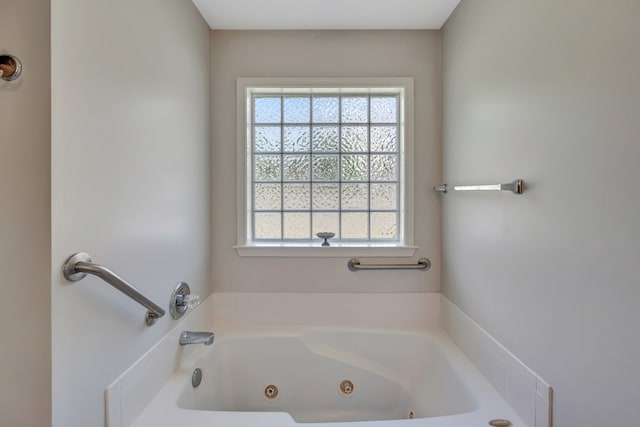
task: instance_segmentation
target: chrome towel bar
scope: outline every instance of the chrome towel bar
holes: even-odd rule
[[[73,255],[66,260],[63,266],[63,274],[66,279],[73,282],[81,280],[88,274],[95,275],[122,292],[143,306],[148,310],[145,316],[145,321],[148,326],[153,325],[158,318],[164,316],[165,311],[142,294],[131,285],[123,279],[104,266],[92,263],[90,257],[87,253],[81,252]]]
[[[358,259],[350,259],[348,262],[348,268],[350,271],[369,270],[421,270],[425,271],[430,269],[432,263],[426,258],[419,259],[417,264],[374,264],[362,265]]]
[[[439,186],[433,187],[433,190],[439,192],[446,194],[449,190],[462,191],[509,191],[515,194],[523,194],[524,190],[524,183],[522,179],[517,179],[510,183],[500,184],[476,185],[454,186],[451,189],[446,183]]]

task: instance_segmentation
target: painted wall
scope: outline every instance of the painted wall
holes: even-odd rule
[[[55,0],[52,4],[52,304],[53,423],[59,427],[101,426],[104,422],[103,392],[110,383],[177,323],[167,315],[150,328],[144,324],[144,308],[94,276],[72,284],[62,277],[61,267],[66,258],[77,251],[87,251],[96,262],[113,269],[159,305],[167,308],[169,296],[176,282],[188,281],[195,292],[205,296],[210,293],[210,232],[209,29],[189,0],[145,0],[141,1]]]
[[[496,183],[522,177],[527,184],[526,194],[449,194],[443,197],[443,293],[555,387],[555,427],[566,427],[634,424],[640,417],[637,386],[640,376],[640,341],[638,337],[640,290],[637,265],[640,254],[640,195],[638,191],[640,147],[640,2],[629,0],[604,2],[576,0],[463,1],[443,29],[444,94],[444,178],[448,183]]]
[[[212,130],[213,134],[212,179],[216,214],[213,218],[213,228],[216,232],[213,241],[214,291],[331,292],[365,292],[438,291],[440,278],[439,268],[440,226],[438,197],[425,189],[440,180],[440,100],[441,37],[438,31],[213,31],[211,35],[212,45]],[[237,77],[414,77],[415,89],[415,227],[415,243],[421,247],[414,258],[430,257],[434,267],[427,273],[408,271],[402,272],[354,273],[347,271],[347,258],[255,258],[239,257],[233,248],[236,243],[236,83]]]
[[[23,62],[23,76],[12,82],[0,81],[0,271],[2,278],[0,289],[5,296],[0,316],[0,385],[0,425],[18,427],[46,426],[51,424],[50,312],[50,244],[50,52],[49,41],[50,19],[49,0],[1,0],[0,5],[0,54],[13,54]]]

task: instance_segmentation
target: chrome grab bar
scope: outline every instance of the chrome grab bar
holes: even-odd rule
[[[510,183],[500,184],[476,185],[454,186],[451,188],[456,191],[510,191],[514,194],[523,194],[524,190],[524,183],[522,179],[517,179]],[[450,189],[447,184],[443,184],[439,186],[433,187],[433,190],[439,192],[446,194]]]
[[[419,259],[417,264],[376,264],[362,265],[359,260],[354,258],[348,261],[348,268],[350,271],[369,270],[425,270],[423,271],[429,270],[431,266],[431,262],[427,258],[423,258]]]
[[[134,300],[143,306],[148,310],[145,316],[145,321],[148,326],[152,325],[159,318],[165,315],[165,311],[142,294],[131,285],[123,279],[104,266],[92,263],[90,257],[87,253],[81,252],[73,255],[66,260],[63,266],[63,274],[66,279],[73,282],[81,280],[88,274],[95,275]]]

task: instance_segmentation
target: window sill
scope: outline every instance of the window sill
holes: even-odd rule
[[[417,246],[405,246],[373,244],[369,245],[357,245],[337,244],[327,247],[322,247],[319,242],[310,244],[289,244],[239,245],[233,246],[239,256],[246,257],[302,257],[333,258],[356,257],[409,257],[413,256],[419,247]]]

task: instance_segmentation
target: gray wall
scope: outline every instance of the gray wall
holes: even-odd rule
[[[640,419],[637,385],[640,378],[640,341],[638,337],[640,290],[637,265],[640,254],[640,195],[638,191],[640,148],[640,2],[631,0],[597,1],[570,0],[556,1],[463,0],[443,29],[444,90],[444,178],[448,183],[494,183],[523,177],[528,185],[524,196],[505,194],[449,194],[443,197],[443,293],[555,387],[555,427],[630,425]]]
[[[77,283],[66,282],[59,269],[67,257],[78,250],[90,253],[95,261],[111,268],[164,308],[174,285],[183,279],[191,284],[194,292],[206,297],[210,292],[210,226],[209,29],[189,0],[145,0],[139,1],[57,0],[52,3],[52,262],[53,420],[56,427],[100,426],[104,424],[103,390],[176,323],[167,315],[150,328],[143,323],[145,309],[96,277],[88,277]]]
[[[13,82],[0,81],[0,272],[1,276],[0,289],[4,295],[0,318],[0,425],[18,427],[47,426],[51,421],[50,305],[50,150],[50,2],[46,0],[1,0],[0,5],[0,54],[11,53],[23,62],[23,75]]]
[[[437,196],[425,190],[440,178],[441,38],[438,31],[212,31],[212,123],[213,135],[212,180],[215,205],[213,251],[214,291],[330,292],[364,292],[439,291],[440,222]],[[420,246],[415,259],[425,256],[432,259],[434,266],[428,274],[412,272],[382,272],[372,275],[351,273],[346,269],[347,258],[240,258],[232,247],[236,244],[236,81],[237,77],[413,77],[415,86],[415,195],[415,243]]]

